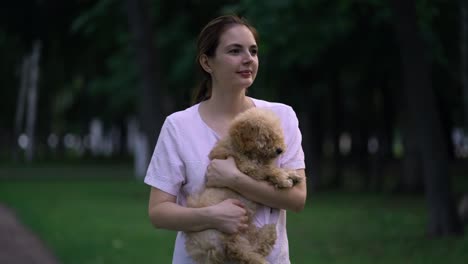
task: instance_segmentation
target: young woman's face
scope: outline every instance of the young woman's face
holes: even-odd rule
[[[258,49],[255,39],[251,31],[245,26],[239,24],[228,29],[222,34],[214,57],[208,59],[211,70],[211,74],[214,85],[222,87],[238,87],[241,89],[249,87],[255,79],[258,68],[258,59],[257,55]]]

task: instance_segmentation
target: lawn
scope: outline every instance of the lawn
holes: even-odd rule
[[[170,263],[175,233],[170,231],[156,230],[151,227],[147,217],[147,203],[149,188],[133,178],[131,168],[126,166],[94,166],[76,168],[72,167],[42,168],[0,168],[0,201],[15,210],[24,223],[37,233],[55,253],[64,264],[133,263]],[[420,264],[443,263],[465,263],[468,258],[468,237],[432,240],[425,237],[426,213],[423,197],[393,196],[381,194],[336,193],[311,193],[307,207],[302,213],[288,213],[288,228],[292,263],[356,264],[377,263],[388,264],[403,263]]]

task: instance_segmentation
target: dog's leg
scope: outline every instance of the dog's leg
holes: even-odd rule
[[[267,181],[268,181],[272,183],[278,188],[288,188],[293,186],[303,181],[305,179],[299,175],[295,170],[289,170],[280,168],[273,166],[269,166],[265,168],[265,173],[269,174],[268,175]]]
[[[254,232],[249,232],[249,239],[254,248],[254,251],[265,257],[269,255],[275,244],[277,239],[276,226],[273,224],[267,224],[260,228],[255,227],[256,231]]]
[[[273,184],[275,187],[280,188],[289,188],[293,186],[294,184],[294,180],[289,177],[290,175],[285,170],[272,166],[264,166],[266,167],[262,168],[261,173],[265,175],[265,180]]]
[[[266,180],[266,175],[263,175],[258,173],[259,169],[259,165],[254,163],[251,161],[244,158],[235,157],[239,160],[235,160],[239,170],[243,172],[245,174],[256,180],[262,181],[261,180]]]
[[[229,259],[237,261],[243,264],[269,264],[264,257],[253,250],[254,249],[247,238],[239,234],[226,237],[225,244],[226,248],[226,252]]]
[[[305,180],[305,178],[300,175],[294,170],[285,170],[288,174],[288,179],[292,180],[293,181],[293,185],[295,185]]]
[[[199,232],[190,232],[186,233],[186,239],[185,244],[187,252],[192,259],[198,264],[223,264],[226,257],[224,249],[222,245],[222,240],[223,234],[217,230],[209,229]]]

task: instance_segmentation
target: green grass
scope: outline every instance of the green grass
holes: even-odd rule
[[[45,168],[37,169],[34,174],[31,168],[21,169],[7,169],[21,178],[26,172],[41,178],[49,178],[45,180],[34,179],[30,177],[26,180],[6,180],[0,181],[0,201],[14,209],[25,224],[38,233],[64,264],[133,263],[170,263],[173,247],[175,232],[152,229],[147,216],[147,203],[149,191],[148,187],[128,176],[132,174],[131,169],[123,167],[113,167],[111,168]],[[105,179],[106,175],[123,174],[127,172],[127,176],[115,179]],[[78,179],[75,174],[85,173],[86,179]],[[57,179],[58,175],[65,175],[66,179]],[[0,175],[5,172],[4,168],[0,170]],[[92,180],[93,175],[98,179]]]
[[[461,263],[468,258],[468,238],[448,238],[440,240],[432,240],[425,237],[426,213],[423,199],[411,197],[399,198],[381,195],[359,194],[327,194],[318,194],[311,198],[306,210],[298,214],[289,213],[288,217],[291,257],[292,263],[357,263],[386,263],[390,264],[399,263],[417,264],[421,263]]]
[[[144,184],[133,179],[131,168],[126,166],[75,168],[71,167],[45,168],[0,168],[0,201],[15,210],[24,223],[37,233],[56,254],[64,264],[125,263],[170,263],[175,236],[175,232],[152,229],[147,216],[147,204],[149,188]],[[341,263],[345,264],[388,263],[428,264],[433,263],[464,263],[468,258],[468,237],[432,240],[425,237],[426,217],[425,203],[423,197],[411,197],[349,193],[311,193],[307,207],[302,213],[288,213],[288,227],[291,259],[292,263]],[[110,176],[117,176],[114,180]]]

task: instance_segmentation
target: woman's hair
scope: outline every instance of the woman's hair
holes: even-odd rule
[[[197,55],[196,60],[202,75],[202,79],[195,91],[191,102],[194,104],[207,100],[211,97],[212,84],[211,75],[202,68],[200,64],[200,59],[203,54],[209,57],[214,57],[217,47],[218,47],[221,35],[229,28],[236,25],[242,25],[247,27],[252,33],[258,44],[258,34],[255,28],[248,23],[245,19],[235,15],[223,15],[212,20],[203,28],[198,37],[197,44]]]

